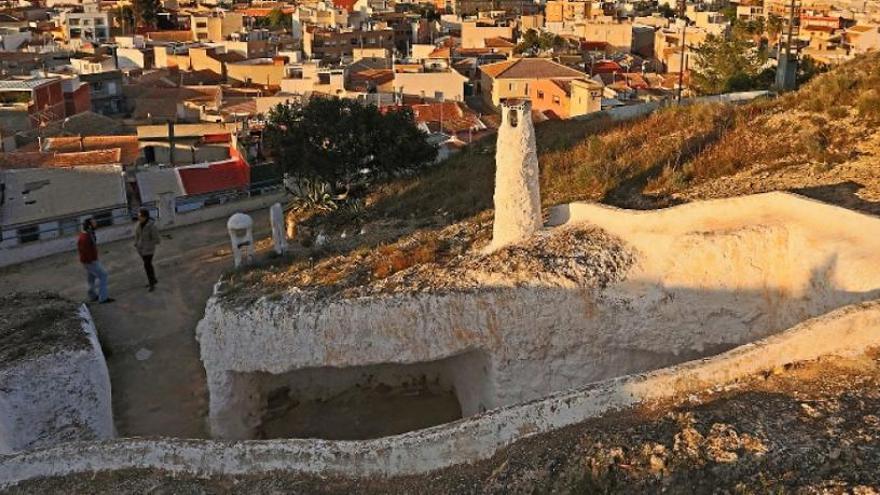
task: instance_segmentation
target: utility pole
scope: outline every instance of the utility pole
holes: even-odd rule
[[[683,23],[681,41],[680,64],[677,98],[677,103],[680,105],[682,101],[683,87],[683,82],[685,66],[686,38],[686,30],[688,22],[686,15],[686,0],[678,0],[679,4],[679,20]]]
[[[784,56],[777,49],[777,64],[776,85],[777,89],[781,91],[794,89],[796,85],[797,63],[797,54],[792,58],[792,46],[795,41],[795,36],[799,35],[800,13],[800,7],[799,0],[791,0],[789,7],[789,16],[787,34],[786,32],[785,51]]]

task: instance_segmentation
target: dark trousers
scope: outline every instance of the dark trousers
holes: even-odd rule
[[[143,265],[150,285],[155,285],[157,282],[153,265],[152,263],[153,255],[142,255]]]

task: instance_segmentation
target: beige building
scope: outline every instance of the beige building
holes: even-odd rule
[[[524,15],[520,16],[520,31],[524,32],[530,29],[539,30],[545,27],[545,16],[541,14],[535,14],[533,15]]]
[[[682,64],[682,28],[678,25],[656,31],[654,43],[654,57],[665,65],[667,72],[679,73]],[[708,34],[705,30],[695,27],[687,27],[686,34],[685,53],[689,54],[692,49],[701,45],[705,40]],[[689,70],[692,66],[694,57],[688,54],[684,68],[685,70]]]
[[[285,71],[285,77],[280,81],[281,91],[285,93],[301,95],[308,94],[313,92],[330,95],[341,96],[345,95],[345,71],[341,69],[335,69],[321,68],[317,62],[307,62],[297,66],[286,66]]]
[[[854,55],[880,50],[880,25],[876,24],[861,23],[846,30],[845,37],[846,41],[846,45],[849,49],[851,54]]]
[[[633,44],[633,24],[630,22],[618,22],[608,17],[600,17],[579,25],[578,26],[580,32],[576,33],[587,41],[607,43],[617,50],[625,51],[629,52]]]
[[[547,0],[545,7],[545,18],[547,23],[572,22],[581,22],[589,19],[591,12],[591,2],[587,0]]]
[[[504,101],[510,99],[531,99],[535,85],[547,80],[554,80],[565,81],[586,78],[586,74],[544,58],[521,58],[491,64],[487,64],[480,67],[480,90],[486,103],[497,108]]]
[[[394,91],[402,94],[441,100],[464,101],[464,85],[468,79],[455,70],[436,72],[395,73],[393,83]]]
[[[205,42],[219,42],[227,40],[232,34],[244,31],[243,15],[239,13],[229,12],[215,12],[208,15],[199,15],[193,14],[190,21],[193,40]]]
[[[603,87],[601,83],[583,77],[578,79],[540,79],[529,85],[529,98],[532,103],[532,108],[547,113],[551,113],[558,118],[565,119],[599,111],[601,110]]]
[[[462,22],[461,33],[461,48],[465,49],[474,48],[487,48],[486,40],[496,38],[504,38],[512,41],[514,37],[514,26],[500,26],[496,25],[491,21],[482,20],[478,21],[471,20]]]
[[[285,60],[280,57],[276,58],[265,58],[251,59],[226,63],[226,76],[231,80],[267,87],[280,87],[281,82],[285,75]]]
[[[116,65],[112,56],[100,54],[80,58],[72,57],[70,59],[71,67],[75,70],[77,74],[94,74],[116,70]]]

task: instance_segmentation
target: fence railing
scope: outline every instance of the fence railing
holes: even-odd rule
[[[281,179],[273,179],[250,184],[247,188],[238,190],[229,190],[197,195],[187,196],[176,198],[175,203],[175,208],[178,213],[182,213],[206,207],[225,204],[230,202],[273,193],[279,192],[283,190],[283,184]]]

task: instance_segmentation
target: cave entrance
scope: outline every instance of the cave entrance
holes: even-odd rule
[[[398,434],[451,422],[486,409],[485,393],[487,372],[486,359],[482,353],[474,351],[435,361],[409,364],[385,364],[340,368],[326,367],[302,369],[282,374],[261,374],[260,379],[263,399],[262,418],[256,433],[256,438],[316,438],[330,440],[362,440]]]

